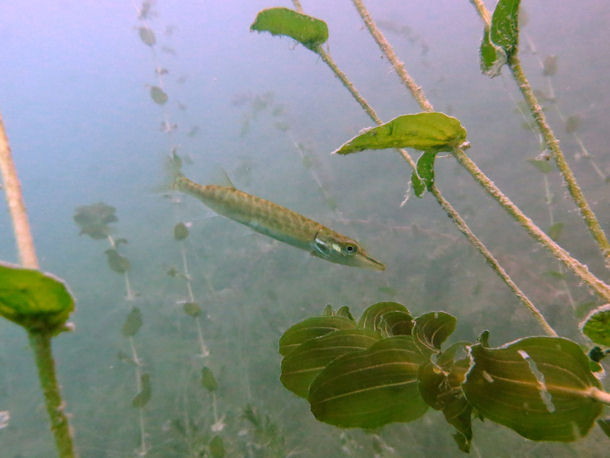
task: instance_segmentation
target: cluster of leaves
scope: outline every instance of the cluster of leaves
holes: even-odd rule
[[[456,318],[444,312],[430,312],[414,318],[404,306],[395,302],[380,302],[367,308],[357,322],[346,306],[335,311],[328,305],[323,315],[306,319],[287,330],[280,340],[279,351],[283,356],[281,381],[287,389],[309,401],[312,413],[318,420],[341,427],[377,428],[391,422],[409,422],[421,417],[429,407],[442,411],[446,419],[457,431],[454,436],[461,450],[469,451],[472,438],[471,422],[473,417],[486,418],[506,426],[531,440],[572,441],[585,435],[602,412],[602,404],[590,396],[590,390],[599,390],[601,386],[594,373],[602,368],[589,359],[577,344],[567,339],[555,337],[531,337],[520,339],[498,348],[488,346],[488,334],[484,332],[476,343],[458,342],[444,348],[443,344],[456,328]]]
[[[74,220],[80,229],[80,235],[84,234],[89,236],[94,239],[105,239],[110,235],[111,229],[108,224],[119,221],[115,214],[116,209],[101,202],[84,206],[80,206],[75,209]]]

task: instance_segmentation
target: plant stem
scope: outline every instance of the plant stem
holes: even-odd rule
[[[476,249],[483,255],[490,266],[507,285],[527,309],[531,312],[538,323],[542,326],[546,333],[553,336],[557,335],[556,333],[544,318],[542,314],[510,277],[480,239],[478,239],[460,215],[442,195],[435,184],[431,190],[438,202],[450,218]],[[389,43],[381,33],[361,0],[352,0],[355,6],[373,37],[382,51],[386,56],[401,79],[412,95],[424,111],[434,111],[433,106],[426,97],[422,89],[409,74],[406,70],[403,62],[399,60]],[[409,160],[411,167],[416,170],[415,162]],[[405,150],[400,150],[403,156],[408,155]]]
[[[590,397],[595,400],[605,404],[610,405],[610,393],[607,392],[594,387],[590,389]]]
[[[548,123],[540,105],[537,100],[522,68],[516,53],[508,60],[509,67],[530,109],[532,115],[544,138],[546,144],[551,152],[556,164],[566,183],[569,192],[580,211],[590,232],[600,248],[602,254],[605,259],[606,264],[610,269],[610,244],[595,215],[585,198],[581,190],[571,169],[568,164],[562,151],[559,146],[559,143]]]
[[[68,419],[64,411],[64,404],[61,395],[55,372],[55,365],[52,354],[51,343],[51,337],[49,334],[37,332],[29,332],[28,335],[31,347],[34,353],[39,379],[45,400],[46,407],[49,417],[51,425],[51,431],[53,432],[58,453],[61,458],[75,457]]]
[[[64,406],[55,372],[55,363],[52,355],[51,340],[51,335],[45,333],[28,331],[28,335],[38,370],[39,381],[42,389],[58,453],[61,458],[75,456],[74,449],[68,419],[64,411]],[[5,193],[13,224],[20,262],[23,267],[39,270],[39,266],[19,181],[2,118],[0,113],[0,167]]]
[[[38,264],[32,235],[17,173],[12,157],[11,151],[1,115],[0,113],[0,170],[7,202],[13,223],[16,242],[21,265],[28,268],[38,269]]]
[[[498,262],[482,241],[475,236],[470,230],[466,223],[459,214],[441,194],[437,187],[433,183],[431,190],[451,220],[457,225],[460,230],[467,238],[472,245],[483,255],[490,266],[497,274],[502,279],[521,302],[532,314],[536,320],[548,335],[557,337],[557,333],[554,330],[548,323],[542,314],[529,299],[520,289]]]
[[[610,301],[610,286],[606,284],[590,272],[587,266],[570,256],[568,252],[557,244],[545,233],[529,218],[507,197],[499,190],[496,186],[460,148],[453,149],[453,155],[464,168],[466,168],[476,181],[484,187],[487,191],[535,240],[542,244],[558,259],[570,270],[589,285],[598,295],[608,301]]]

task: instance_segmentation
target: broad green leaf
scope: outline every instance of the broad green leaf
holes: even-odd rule
[[[396,312],[406,313],[410,318],[410,315],[406,307],[400,303],[389,301],[385,301],[374,304],[368,307],[363,313],[358,323],[359,327],[378,332],[386,326],[383,322],[385,313]]]
[[[418,114],[402,115],[377,127],[370,128],[350,140],[332,153],[344,155],[369,149],[412,148],[417,150],[434,152],[451,151],[463,143],[466,138],[466,131],[458,119],[439,112],[423,112]]]
[[[387,312],[382,315],[379,325],[379,330],[384,337],[388,337],[402,335],[410,335],[414,324],[413,317],[407,312],[397,310]]]
[[[553,169],[552,163],[550,161],[542,159],[528,159],[527,161],[535,167],[541,172],[544,173],[548,173],[552,171]]]
[[[279,344],[279,353],[285,357],[292,351],[308,340],[322,336],[337,330],[346,329],[353,329],[357,327],[354,321],[341,316],[327,315],[317,317],[312,317],[294,325],[285,332],[280,339]]]
[[[415,172],[412,172],[411,179],[411,184],[412,182],[414,192],[416,196],[421,198],[424,194],[426,189],[426,187],[424,183]]]
[[[457,431],[453,436],[458,446],[462,452],[469,453],[472,439],[472,431],[471,427],[472,419],[472,407],[468,402],[463,395],[452,399],[443,409],[443,413],[447,422],[453,426],[454,426]]]
[[[557,241],[561,234],[564,226],[564,224],[560,222],[556,222],[558,223],[555,223],[549,228],[548,233],[549,237],[555,241]]]
[[[318,420],[341,427],[377,428],[391,422],[407,422],[417,419],[425,413],[427,406],[421,397],[418,390],[417,375],[419,367],[425,360],[410,336],[398,336],[381,340],[366,350],[345,354],[328,365],[312,383],[308,397],[312,412]]]
[[[518,42],[518,35],[519,29],[518,24],[519,8],[520,0],[499,0],[493,13],[490,31],[490,40],[497,46],[502,48],[508,59],[517,50]]]
[[[259,32],[267,31],[274,35],[282,35],[291,37],[307,48],[313,51],[320,45],[327,41],[328,37],[328,29],[325,22],[310,16],[308,16],[286,8],[278,7],[276,8],[271,8],[260,11],[250,29]]]
[[[599,426],[607,437],[610,437],[610,417],[609,417],[597,420],[597,422]]]
[[[455,329],[457,321],[455,317],[444,312],[429,312],[416,318],[412,333],[415,343],[428,352],[437,353],[440,351],[441,344],[445,341],[448,336],[452,334]]]
[[[348,329],[335,331],[321,337],[308,340],[292,351],[283,359],[281,381],[285,387],[299,396],[306,398],[308,394],[311,383],[325,367],[335,359],[344,354],[366,349],[379,340],[379,336],[371,331],[363,329]]]
[[[585,435],[602,412],[602,404],[588,397],[590,389],[602,387],[589,368],[589,360],[577,344],[567,339],[554,337],[528,337],[499,348],[486,348],[478,344],[471,346],[472,366],[462,387],[467,399],[479,413],[493,421],[505,425],[528,439],[551,441],[573,441]]]
[[[145,26],[143,26],[138,28],[139,36],[142,41],[143,42],[148,46],[154,46],[156,42],[156,40],[154,32],[149,28]]]
[[[156,86],[152,86],[150,89],[150,95],[154,102],[160,105],[161,105],[165,104],[168,100],[168,96],[167,95],[160,87]]]
[[[0,315],[9,320],[23,327],[28,331],[57,333],[61,331],[70,314],[74,309],[74,300],[66,285],[58,278],[40,271],[22,268],[8,264],[0,263]]]
[[[209,444],[210,454],[212,458],[223,458],[225,455],[225,450],[223,441],[222,436],[216,435],[210,440]]]
[[[127,317],[123,325],[122,330],[122,335],[126,337],[131,337],[135,336],[141,327],[143,323],[141,311],[138,307],[133,307]]]
[[[610,347],[610,304],[605,304],[605,305],[598,307],[589,313],[585,319],[580,323],[580,327],[583,333],[584,334],[595,343],[606,347]]]
[[[202,386],[209,392],[213,392],[217,390],[218,386],[217,382],[213,373],[208,367],[202,367]]]
[[[497,76],[500,72],[501,68],[516,51],[518,44],[518,32],[519,0],[499,0],[493,14],[490,28],[485,30],[480,50],[482,72],[491,77]]]
[[[149,374],[144,373],[146,374],[142,374],[140,379],[141,387],[140,392],[133,398],[132,403],[133,408],[142,408],[150,401],[151,395],[151,391],[150,378]]]
[[[182,222],[178,222],[174,227],[174,239],[178,241],[184,240],[188,237],[189,233],[188,227]]]
[[[129,260],[125,257],[119,254],[115,248],[110,248],[105,251],[107,258],[107,262],[111,270],[118,273],[123,273],[129,270],[130,266]]]
[[[339,317],[343,317],[355,322],[355,321],[349,309],[349,307],[345,306],[343,306],[339,308],[335,314],[335,315]]]
[[[183,309],[186,314],[193,317],[197,317],[201,315],[201,309],[198,303],[194,302],[187,302],[183,304]]]

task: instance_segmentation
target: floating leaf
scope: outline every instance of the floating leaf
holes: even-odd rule
[[[0,315],[32,332],[60,333],[74,308],[74,300],[66,285],[58,277],[35,270],[22,268],[8,264],[0,263]]]
[[[160,105],[162,105],[166,103],[168,99],[167,95],[160,87],[156,86],[151,86],[150,91],[150,95],[154,102]]]
[[[80,228],[80,235],[85,234],[94,239],[102,239],[107,238],[111,231],[107,224],[119,221],[115,214],[115,208],[101,202],[93,204],[84,206],[80,206],[75,209],[74,220]]]
[[[549,229],[548,233],[549,237],[555,241],[557,241],[559,238],[563,229],[564,225],[563,223],[559,222],[557,222],[552,225]]]
[[[410,336],[398,336],[381,340],[366,350],[348,353],[336,359],[325,368],[312,383],[308,399],[311,405],[312,412],[318,420],[341,427],[377,428],[391,422],[406,422],[415,420],[425,413],[427,406],[421,397],[418,390],[417,375],[419,367],[425,360]]]
[[[473,345],[470,350],[472,366],[462,387],[467,399],[479,413],[493,421],[505,425],[528,439],[552,441],[572,441],[585,436],[602,410],[602,404],[588,397],[590,391],[602,387],[589,368],[589,360],[577,344],[567,339],[554,337],[528,337],[496,349],[486,348],[479,344]]]
[[[577,131],[581,124],[581,118],[577,115],[573,115],[568,117],[565,121],[565,132],[568,133],[572,133],[576,131]]]
[[[259,32],[267,31],[274,35],[282,35],[291,37],[302,44],[307,48],[313,51],[320,45],[327,41],[328,37],[328,29],[325,22],[310,16],[302,14],[290,9],[278,7],[260,11],[250,29]]]
[[[285,332],[280,339],[279,344],[279,353],[284,356],[288,355],[292,351],[308,340],[322,336],[337,330],[346,329],[353,329],[357,327],[354,321],[341,316],[326,315],[318,317],[312,317],[294,325]],[[331,307],[330,313],[333,312]]]
[[[343,354],[366,349],[379,340],[379,336],[371,331],[363,329],[348,329],[335,331],[321,337],[308,340],[286,355],[282,362],[282,374],[280,380],[286,388],[301,397],[307,397],[311,383],[326,366],[332,361]]]
[[[150,401],[151,395],[151,391],[150,378],[149,374],[143,373],[140,378],[141,388],[140,392],[133,398],[132,403],[133,408],[142,408]]]
[[[183,304],[183,309],[186,314],[193,317],[197,317],[201,315],[201,309],[198,303],[194,302],[187,302]]]
[[[135,336],[141,327],[143,323],[141,311],[138,307],[133,307],[127,317],[123,325],[122,330],[122,335],[125,337],[131,337]]]
[[[557,71],[557,67],[558,57],[557,55],[548,55],[550,56],[546,56],[543,62],[543,70],[542,74],[545,76],[553,76],[555,75]]]
[[[123,273],[129,270],[130,266],[129,260],[125,257],[119,254],[115,248],[110,248],[105,251],[107,257],[107,261],[109,266],[112,271],[119,273]]]
[[[544,173],[548,173],[552,171],[553,167],[550,161],[542,159],[528,159],[527,161],[535,167],[541,172]]]
[[[180,222],[174,226],[174,236],[175,240],[180,241],[185,239],[189,236],[189,232],[188,228],[184,223]]]
[[[225,450],[222,437],[218,435],[216,435],[210,440],[209,444],[210,454],[212,458],[223,458],[225,455]]]
[[[344,155],[369,149],[404,148],[413,148],[417,150],[434,152],[451,151],[463,143],[466,138],[466,131],[457,119],[440,112],[423,112],[418,114],[402,115],[379,126],[368,129],[345,143],[332,153]]]
[[[214,376],[212,370],[207,367],[202,367],[202,386],[209,392],[213,392],[217,390],[218,386],[217,382]]]
[[[452,334],[455,329],[457,322],[456,318],[451,315],[444,312],[430,312],[419,316],[415,320],[415,324],[412,333],[415,343],[425,350],[434,353],[438,353],[442,344],[448,336]]]
[[[580,327],[583,333],[584,334],[595,343],[606,347],[610,347],[610,304],[606,304],[596,308],[588,314],[586,318],[580,323]]]
[[[138,30],[140,39],[147,45],[151,47],[155,45],[156,41],[155,35],[153,31],[149,28],[145,26],[142,26],[138,28]]]

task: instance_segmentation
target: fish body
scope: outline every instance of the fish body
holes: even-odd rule
[[[379,270],[385,270],[385,266],[367,255],[364,249],[359,246],[355,241],[332,230],[319,223],[282,206],[265,199],[243,192],[231,186],[209,185],[201,185],[180,174],[175,177],[174,186],[178,190],[197,198],[218,214],[225,216],[249,227],[258,232],[290,245],[309,251],[314,255],[331,262],[352,266],[368,268]]]

